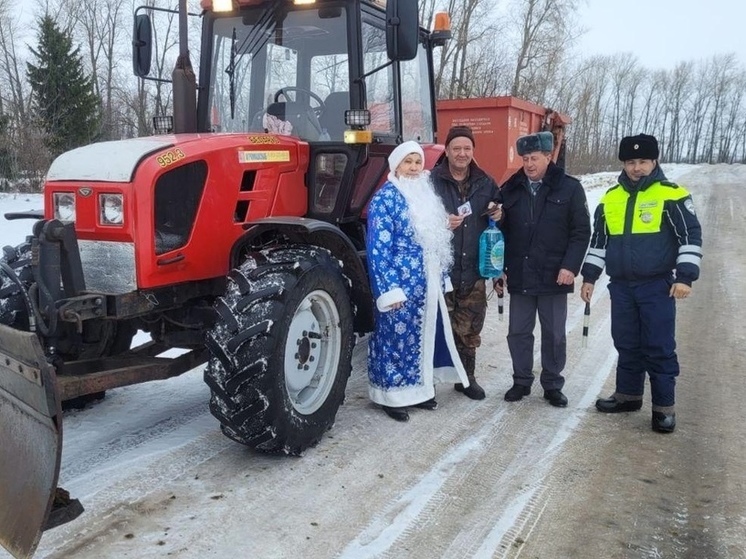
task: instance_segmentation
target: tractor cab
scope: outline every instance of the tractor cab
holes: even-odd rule
[[[235,13],[207,12],[204,27],[210,41],[204,41],[201,56],[200,83],[210,85],[199,90],[198,122],[203,129],[231,132],[266,132],[296,136],[306,142],[344,142],[345,131],[367,126],[377,142],[395,142],[398,137],[426,142],[433,141],[433,100],[430,86],[426,34],[415,35],[416,49],[410,61],[389,60],[387,52],[385,13],[381,8],[364,3],[348,2],[330,2],[305,5],[283,2],[243,7]]]
[[[368,200],[387,173],[386,157],[396,144],[409,139],[433,144],[435,136],[435,106],[432,82],[432,49],[448,39],[448,30],[427,31],[419,27],[417,2],[351,0],[341,1],[278,0],[271,2],[251,0],[229,2],[224,12],[219,1],[203,0],[202,33],[194,129],[179,130],[178,122],[186,121],[184,103],[180,103],[174,75],[176,131],[250,134],[265,133],[271,136],[290,136],[308,145],[308,170],[305,178],[308,191],[307,216],[337,224],[358,220]],[[148,79],[151,23],[142,24],[148,13],[136,15],[134,62],[136,74]]]

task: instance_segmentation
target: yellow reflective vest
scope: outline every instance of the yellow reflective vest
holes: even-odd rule
[[[701,229],[690,194],[687,190],[674,183],[660,179],[638,190],[627,189],[620,183],[608,190],[601,200],[594,216],[594,231],[586,258],[581,272],[585,281],[595,282],[604,268],[612,280],[641,281],[662,277],[671,277],[676,270],[676,280],[690,285],[699,275],[702,242]]]
[[[622,235],[627,231],[633,235],[644,234],[655,234],[660,232],[663,224],[664,210],[667,202],[675,202],[690,197],[689,193],[683,188],[671,183],[656,182],[645,189],[638,192],[633,196],[620,185],[613,188],[606,193],[601,202],[604,208],[604,212],[609,235]],[[629,203],[634,200],[633,204]]]

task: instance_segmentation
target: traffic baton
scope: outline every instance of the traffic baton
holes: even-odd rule
[[[589,329],[590,309],[590,302],[586,302],[585,306],[584,315],[582,335],[582,346],[583,348],[587,347],[588,333]]]
[[[504,291],[502,290],[498,294],[498,320],[503,322],[504,308]],[[502,278],[497,279],[497,284],[502,288],[504,283]]]

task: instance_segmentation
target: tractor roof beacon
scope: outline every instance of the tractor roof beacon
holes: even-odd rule
[[[36,219],[31,236],[20,246],[3,248],[0,269],[0,541],[16,558],[32,556],[43,531],[80,515],[83,506],[57,486],[62,444],[62,410],[103,397],[107,389],[175,376],[206,362],[204,377],[211,391],[210,408],[226,436],[262,451],[297,455],[316,443],[331,426],[344,397],[355,336],[372,330],[373,307],[365,266],[365,206],[387,175],[387,155],[402,140],[415,139],[425,144],[429,167],[443,151],[435,142],[432,50],[450,37],[446,28],[430,32],[419,27],[417,0],[204,0],[198,80],[192,68],[187,41],[187,0],[180,0],[178,11],[144,6],[135,11],[133,66],[136,75],[149,80],[154,20],[168,10],[179,15],[180,51],[173,74],[174,116],[157,115],[159,135],[88,145],[60,155],[49,168],[44,188],[45,211],[5,216]],[[137,330],[150,333],[150,342],[131,348]],[[170,348],[183,348],[178,358],[163,355]]]

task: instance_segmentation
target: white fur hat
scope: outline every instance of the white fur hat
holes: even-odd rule
[[[388,158],[389,165],[391,173],[394,173],[399,165],[406,157],[408,155],[412,153],[416,153],[420,155],[424,164],[424,152],[421,146],[416,141],[406,141],[396,147],[391,153]]]

